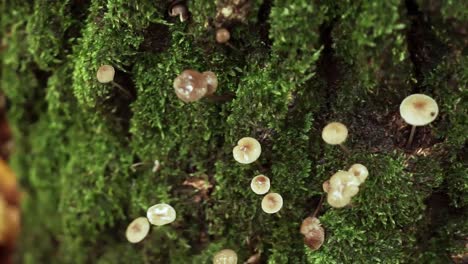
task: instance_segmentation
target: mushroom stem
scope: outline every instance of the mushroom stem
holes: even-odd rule
[[[127,96],[125,97],[127,97],[130,99],[134,97],[125,89],[120,85],[117,83],[113,81],[111,81],[111,84],[115,87],[117,88]]]
[[[226,102],[231,101],[235,98],[235,94],[231,92],[226,93],[221,95],[213,95],[215,94],[205,96],[206,100],[212,102],[218,102],[222,103]]]
[[[351,153],[349,149],[345,146],[343,144],[339,144],[340,148],[347,154],[350,155]]]
[[[323,200],[324,196],[322,195],[318,204],[313,214],[312,213],[312,217],[316,217],[317,214],[320,210],[322,206],[323,202]]]
[[[416,126],[413,125],[411,130],[409,140],[408,139],[407,146],[405,147],[409,148],[411,146],[414,136],[416,130]]]

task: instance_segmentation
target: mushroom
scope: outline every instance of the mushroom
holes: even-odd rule
[[[96,75],[99,82],[104,84],[112,82],[114,79],[115,74],[115,70],[113,66],[109,65],[101,65],[98,70]]]
[[[347,127],[343,124],[339,122],[333,122],[328,124],[323,128],[322,133],[322,138],[327,144],[334,145],[339,145],[345,152],[349,154],[349,150],[342,144],[346,141],[348,135],[348,131]]]
[[[354,164],[349,168],[348,172],[352,173],[359,181],[361,185],[364,181],[365,181],[368,176],[369,173],[367,168],[364,165],[360,164]]]
[[[180,21],[183,22],[187,20],[189,15],[188,16],[188,11],[187,7],[183,4],[177,4],[173,6],[172,6],[169,12],[169,14],[172,18],[173,17],[179,16]]]
[[[202,73],[205,78],[207,85],[207,91],[205,95],[205,96],[209,96],[215,93],[217,89],[218,85],[218,82],[217,77],[215,73],[211,71],[206,71]]]
[[[204,97],[206,94],[208,89],[207,86],[207,81],[204,75],[199,72],[194,70],[189,69],[183,71],[180,75],[176,77],[173,83],[173,86],[178,97],[178,98],[187,103],[197,101]]]
[[[167,204],[161,203],[163,204],[158,204],[154,205],[147,210],[147,217],[150,223],[154,225],[160,226],[168,224],[173,222],[176,218],[176,212],[173,207]]]
[[[350,203],[351,197],[343,195],[344,194],[340,191],[338,190],[334,190],[329,192],[328,191],[327,200],[327,201],[330,205],[331,206],[335,208],[340,208],[344,207]]]
[[[325,180],[327,181],[323,182],[322,187],[325,193],[328,193],[330,187],[330,183],[329,180]]]
[[[213,258],[213,264],[237,264],[237,256],[236,252],[230,249],[223,249],[215,254]]]
[[[329,186],[327,198],[327,201],[332,207],[339,208],[343,207],[349,204],[351,198],[357,194],[359,190],[360,181],[351,173],[346,171],[339,171],[330,178],[329,182]]]
[[[277,212],[282,208],[283,204],[283,199],[281,195],[277,193],[270,193],[266,195],[265,195],[262,201],[261,205],[262,209],[265,213],[272,214]]]
[[[324,241],[325,236],[325,232],[319,221],[320,220],[315,217],[307,217],[307,218],[303,220],[302,225],[301,223],[300,233],[304,235],[304,243],[310,248],[315,251],[319,249],[322,245]]]
[[[267,177],[263,175],[258,175],[253,178],[250,185],[253,192],[257,194],[262,195],[268,192],[270,188],[270,179]]]
[[[137,243],[143,240],[147,235],[150,229],[150,225],[147,218],[145,217],[139,217],[135,219],[128,225],[128,226],[126,230],[126,236],[127,240],[131,243]]]
[[[230,39],[230,32],[225,28],[220,28],[216,30],[216,41],[221,44],[223,44],[227,43]]]
[[[233,155],[234,159],[240,163],[245,164],[249,164],[256,161],[259,157],[261,153],[261,146],[259,142],[254,138],[250,137],[245,137],[241,139],[240,139],[237,144],[238,145],[233,148]]]
[[[115,70],[113,66],[109,65],[101,65],[98,69],[96,76],[99,83],[106,84],[110,83],[113,85],[112,86],[116,87],[128,97],[132,99],[132,95],[125,89],[120,85],[114,81],[115,74]]]
[[[407,143],[407,147],[411,146],[416,128],[416,126],[423,126],[428,124],[434,121],[438,114],[439,109],[437,104],[435,100],[427,95],[421,94],[412,94],[404,99],[400,105],[400,116],[404,119],[406,123],[412,125],[412,127],[409,139]]]

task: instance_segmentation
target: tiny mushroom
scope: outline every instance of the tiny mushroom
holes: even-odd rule
[[[104,84],[112,82],[114,79],[115,74],[115,70],[113,66],[109,65],[101,65],[98,69],[96,76],[98,81],[99,82]]]
[[[213,258],[213,264],[237,264],[237,256],[236,252],[230,249],[223,249],[215,254]]]
[[[364,165],[360,164],[356,163],[358,164],[354,164],[349,168],[348,172],[350,172],[359,180],[361,184],[365,181],[369,174],[368,170]]]
[[[220,28],[216,30],[216,41],[221,44],[223,44],[227,43],[230,39],[230,32],[225,28]]]
[[[176,218],[176,212],[173,207],[167,204],[161,203],[163,204],[158,204],[154,205],[147,210],[147,217],[150,223],[154,225],[160,226],[168,224],[173,222]]]
[[[347,127],[343,124],[339,122],[333,122],[328,124],[323,128],[322,133],[322,138],[327,144],[334,145],[339,145],[345,152],[349,153],[349,151],[343,144],[346,140],[348,135],[348,131]]]
[[[319,220],[315,217],[307,217],[307,218],[303,220],[302,225],[301,223],[300,231],[304,236],[304,242],[307,246],[313,250],[318,250],[322,245],[324,241],[325,236],[325,232],[323,227],[321,225]]]
[[[207,86],[207,81],[204,75],[199,72],[194,70],[189,69],[183,71],[180,75],[176,77],[173,83],[173,86],[178,97],[178,98],[187,103],[197,101],[204,97],[206,94],[208,89]]]
[[[330,183],[329,180],[325,180],[327,181],[323,182],[322,187],[325,193],[328,193],[330,187]]]
[[[234,159],[240,163],[245,164],[249,164],[256,161],[259,157],[261,153],[261,146],[259,142],[254,138],[250,137],[245,137],[241,139],[240,139],[237,144],[238,145],[233,148],[233,155]]]
[[[143,240],[147,235],[150,229],[150,225],[147,218],[145,217],[139,217],[135,219],[128,225],[128,226],[126,230],[126,236],[127,240],[131,243],[137,243]]]
[[[115,87],[116,87],[128,97],[132,99],[132,95],[125,89],[120,85],[114,81],[115,74],[115,70],[113,66],[109,65],[101,65],[98,69],[96,76],[99,83],[106,84],[110,83]]]
[[[327,201],[330,205],[331,206],[335,208],[340,208],[344,207],[350,203],[351,199],[352,198],[348,196],[344,196],[343,193],[337,190],[333,190],[333,191],[328,192],[327,199]]]
[[[266,195],[265,195],[262,201],[261,205],[262,209],[265,213],[272,214],[277,212],[282,208],[283,204],[283,199],[281,195],[277,193],[270,193]]]
[[[266,193],[269,191],[270,187],[270,179],[264,175],[258,175],[253,178],[251,182],[251,189],[252,189],[254,193],[261,195]]]
[[[400,105],[400,116],[404,119],[406,123],[412,125],[410,136],[407,144],[408,148],[411,145],[414,135],[417,126],[423,126],[428,124],[434,121],[437,116],[439,111],[438,106],[435,100],[427,95],[421,94],[412,94],[404,99]]]
[[[352,173],[345,171],[339,171],[330,178],[329,182],[329,186],[327,198],[327,201],[332,207],[339,208],[346,206],[350,202],[351,198],[359,192],[359,188],[360,182]]]
[[[183,4],[176,4],[170,8],[169,13],[170,16],[173,17],[179,16],[180,21],[183,22],[187,20],[189,16],[187,7]]]
[[[218,82],[217,77],[215,73],[211,71],[206,71],[202,73],[207,83],[207,91],[205,95],[205,96],[209,96],[215,93],[217,89],[218,85]]]

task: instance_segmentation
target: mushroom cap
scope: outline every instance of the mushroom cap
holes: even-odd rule
[[[330,184],[329,180],[325,180],[327,181],[323,182],[322,187],[325,193],[329,193],[328,192],[330,188]]]
[[[180,75],[176,77],[173,83],[173,86],[178,97],[178,98],[187,103],[197,101],[206,95],[207,91],[207,82],[205,76],[199,72],[194,70],[184,70]]]
[[[365,181],[368,176],[369,173],[367,168],[364,165],[360,164],[356,163],[358,164],[354,164],[349,168],[348,172],[352,173],[360,182],[361,184]]]
[[[315,230],[319,230],[321,228],[321,224],[319,219],[315,217],[308,217],[303,220],[303,221],[300,228],[300,233],[304,235],[306,235],[311,232]]]
[[[216,41],[221,44],[227,43],[230,39],[230,32],[225,28],[218,28],[216,32]]]
[[[400,115],[405,121],[407,123],[414,126],[423,126],[428,124],[435,120],[438,114],[438,106],[434,99],[426,95],[422,94],[412,94],[404,99],[400,105]]]
[[[259,157],[261,153],[261,146],[259,142],[254,138],[250,137],[245,137],[241,139],[240,139],[237,144],[238,145],[233,148],[233,155],[234,159],[240,163],[244,164],[248,164],[256,161]]]
[[[350,200],[351,198],[352,197],[343,195],[343,193],[337,190],[333,190],[335,191],[330,191],[327,196],[327,201],[330,205],[331,206],[335,208],[340,208],[344,207],[350,203]]]
[[[211,71],[206,71],[202,73],[207,83],[207,90],[206,95],[211,95],[215,93],[217,89],[218,85],[218,81],[215,73]]]
[[[154,225],[160,226],[171,223],[176,219],[176,212],[173,207],[167,204],[161,203],[163,204],[158,204],[154,205],[147,210],[147,217],[150,223]]]
[[[320,229],[311,231],[311,232],[304,236],[304,243],[311,249],[314,251],[319,249],[323,244],[325,236],[324,230],[321,226]]]
[[[251,189],[252,189],[254,193],[261,195],[266,193],[269,191],[270,187],[270,179],[267,177],[263,175],[258,175],[253,178],[251,182]]]
[[[143,240],[147,235],[150,229],[150,225],[147,218],[145,217],[139,217],[135,219],[128,225],[128,226],[126,230],[126,236],[127,240],[131,243],[137,243]]]
[[[237,264],[237,256],[236,252],[230,249],[223,249],[215,254],[213,258],[213,264]]]
[[[348,135],[348,131],[347,127],[343,124],[338,122],[333,122],[326,125],[323,129],[322,134],[322,138],[327,144],[336,145],[343,143],[346,139]]]
[[[332,189],[336,189],[340,187],[341,185],[344,189],[345,186],[359,186],[360,182],[352,173],[348,171],[343,171],[341,170],[337,172],[330,178],[330,188]]]
[[[329,192],[337,192],[335,191],[341,192],[343,196],[347,196],[352,197],[356,195],[359,191],[359,188],[360,182],[357,177],[354,176],[351,172],[345,171],[339,171],[333,175],[330,179],[330,183]]]
[[[346,196],[352,197],[358,194],[359,190],[359,187],[355,185],[347,185],[349,186],[345,186],[345,188],[343,190],[343,195]]]
[[[103,83],[108,83],[113,81],[114,79],[115,74],[115,70],[113,66],[109,65],[101,65],[98,70],[96,75],[98,82]]]
[[[282,208],[283,204],[283,199],[281,195],[277,193],[270,193],[266,195],[265,195],[262,201],[261,205],[262,209],[265,213],[272,214],[277,212]]]

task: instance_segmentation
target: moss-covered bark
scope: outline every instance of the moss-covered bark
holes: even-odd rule
[[[239,21],[214,20],[220,7],[234,4],[231,0],[188,1],[191,19],[183,24],[167,15],[168,2],[111,0],[19,1],[0,0],[2,42],[0,88],[8,96],[10,117],[15,137],[16,148],[12,161],[25,191],[23,210],[24,229],[18,259],[27,263],[209,263],[214,252],[227,247],[236,249],[242,261],[259,251],[264,263],[449,263],[451,254],[462,252],[467,235],[468,177],[466,145],[468,122],[468,75],[467,42],[468,8],[463,1],[396,0],[382,1],[333,1],[279,0],[249,1],[249,14]],[[326,240],[320,251],[312,252],[306,247],[298,230],[302,220],[314,211],[322,194],[322,182],[338,170],[347,168],[356,161],[369,167],[370,176],[350,207],[338,210],[325,205],[319,214],[326,231]],[[204,101],[186,105],[176,98],[171,85],[175,76],[186,68],[216,71],[220,84],[219,93],[235,92],[235,99],[223,103]],[[442,111],[434,123],[418,130],[413,148],[408,150],[403,147],[410,130],[398,116],[399,103],[406,96],[415,92],[433,95]],[[153,229],[148,237],[138,245],[130,245],[124,238],[125,227],[133,218],[143,215],[149,206],[161,202],[171,203],[179,215],[175,224]],[[285,201],[284,207],[277,215],[265,215],[260,208],[261,198],[249,190],[250,179],[260,172],[272,178],[273,190],[282,194]],[[258,164],[242,166],[233,160],[231,151],[237,140],[244,136],[260,138],[263,152]],[[341,121],[350,127],[350,137],[347,144],[353,151],[349,156],[321,140],[321,129],[328,121]],[[117,69],[116,80],[132,94],[132,99],[109,85],[99,84],[94,77],[100,64],[111,64]],[[229,46],[214,42],[214,23],[225,23],[233,35]],[[204,178],[214,187],[204,196],[182,183],[193,177]],[[152,173],[153,160],[160,160],[161,170]],[[132,169],[136,162],[147,164]]]

